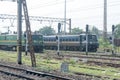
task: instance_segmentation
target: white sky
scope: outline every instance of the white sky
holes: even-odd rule
[[[85,25],[87,24],[96,26],[98,29],[102,30],[103,28],[103,6],[104,0],[66,0],[67,1],[66,16],[67,18],[71,18],[72,20],[72,28],[77,27],[79,27],[81,29],[85,29]],[[30,16],[36,16],[47,17],[64,18],[64,2],[65,0],[27,0],[28,10]],[[116,24],[115,25],[120,23],[120,0],[107,0],[108,4],[107,21],[107,27],[108,31],[111,31],[111,28],[112,24]],[[1,1],[0,4],[0,14],[12,14],[16,15],[17,13],[17,3],[15,2]],[[52,26],[56,31],[57,29],[57,23],[43,22],[42,21],[42,25],[40,22],[31,21],[31,27],[33,31],[41,28],[46,25],[48,25],[46,26],[52,25]],[[3,27],[8,26],[10,26],[10,20],[4,20],[4,21],[0,19],[0,31],[7,31],[5,27],[4,29]],[[16,27],[12,28],[12,27],[9,29],[17,31],[16,26],[16,22],[15,20],[13,25]],[[67,32],[68,30],[68,24],[67,26]],[[23,31],[25,29],[23,26]],[[24,24],[22,25],[25,26]]]

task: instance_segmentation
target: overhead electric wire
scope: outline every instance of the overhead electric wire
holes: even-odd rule
[[[59,1],[59,2],[51,2],[51,3],[48,2],[42,5],[41,4],[38,4],[38,5],[41,5],[36,7],[36,6],[32,8],[30,8],[31,11],[32,9],[38,9],[38,8],[49,7],[49,6],[54,6],[59,4],[63,4],[64,3],[64,1]],[[67,1],[67,2],[71,2],[71,1]],[[72,0],[73,1],[73,0]]]
[[[93,10],[93,9],[103,8],[103,5],[98,6],[98,4],[97,5],[94,5],[94,7],[89,7],[89,8],[77,8],[73,10],[70,10],[71,11],[67,10],[67,13],[74,14],[74,13],[78,13],[83,11]],[[113,7],[113,6],[117,6],[120,5],[120,1],[112,1],[108,3],[108,7]],[[57,12],[48,13],[48,14],[53,14]],[[61,3],[58,3],[54,5],[61,4]],[[53,6],[53,4],[51,4]],[[59,11],[58,11],[59,14]],[[39,6],[39,7],[41,7]],[[63,2],[62,3],[63,3]],[[102,3],[103,4],[103,3]],[[50,6],[50,5],[49,5]],[[47,7],[47,6],[46,6]],[[46,14],[47,15],[47,14]],[[102,16],[102,15],[101,16]]]
[[[64,1],[60,1],[59,3],[57,2],[58,3],[54,2],[54,3],[50,3],[49,2],[42,5],[41,5],[35,8],[35,7],[34,8],[30,8],[30,11],[31,9],[38,9],[38,8],[49,7],[49,6],[54,6],[65,2]],[[100,3],[95,5],[89,5],[89,6],[95,6],[93,8],[90,8],[90,9],[102,8],[103,7],[103,5],[100,6],[98,6],[99,4],[103,4],[103,3]],[[115,1],[113,2],[113,1],[109,2],[108,4],[112,3],[113,5],[110,5],[110,6],[114,6],[115,5],[116,6],[116,4],[113,4],[113,3],[117,3],[120,2],[120,1]],[[120,5],[120,4],[117,4],[117,5]],[[71,2],[70,0],[69,2]],[[87,8],[85,10],[86,10]],[[96,6],[97,5],[97,6]],[[78,8],[77,8],[78,9]],[[89,9],[89,8],[88,9]],[[83,10],[84,10],[84,9]]]
[[[75,12],[75,11],[79,12],[80,11],[81,13],[81,11],[85,11],[94,9],[103,8],[103,5],[99,6],[97,6],[86,8],[77,8],[73,10],[70,10],[70,12]],[[120,3],[118,4],[111,4],[107,6],[109,7],[116,6],[120,5]],[[78,11],[78,10],[79,10],[79,11]]]

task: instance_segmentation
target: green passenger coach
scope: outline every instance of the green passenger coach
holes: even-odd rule
[[[7,50],[12,50],[16,51],[17,49],[17,34],[1,34],[0,37],[0,49]],[[32,39],[33,43],[32,41],[33,44],[32,44],[35,52],[42,52],[43,50],[43,35],[39,34],[32,34]],[[25,50],[26,42],[26,38],[23,34],[22,36],[22,50]],[[29,48],[28,49],[29,51]]]

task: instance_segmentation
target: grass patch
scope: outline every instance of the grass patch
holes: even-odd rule
[[[104,76],[102,77],[107,76],[113,78],[118,78],[119,80],[120,76],[120,68],[104,67],[105,68],[98,66],[91,66],[86,64],[80,63],[82,64],[78,64],[74,59],[66,60],[60,61],[62,60],[56,60],[50,57],[49,57],[46,59],[45,59],[42,57],[40,56],[44,54],[35,54],[36,56],[36,61],[37,67],[35,67],[39,70],[45,71],[49,72],[48,71],[56,70],[60,70],[61,63],[65,61],[69,63],[69,71],[70,73],[79,72],[88,74],[99,75]],[[0,58],[1,62],[3,59],[3,61],[12,62],[17,62],[17,52],[16,52],[0,51]],[[27,65],[31,66],[31,62],[30,55],[26,56],[25,57],[25,53],[22,53],[22,63]],[[93,70],[88,68],[102,69],[100,70]],[[87,68],[84,68],[85,67]]]

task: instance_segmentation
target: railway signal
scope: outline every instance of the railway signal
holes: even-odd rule
[[[114,48],[114,35],[115,27],[116,26],[112,25],[112,54],[115,55]]]
[[[61,27],[61,23],[58,23],[58,35],[56,36],[57,44],[57,55],[59,56],[60,43],[59,35],[60,33]]]
[[[61,25],[61,23],[58,23],[58,33],[60,33]]]
[[[59,53],[60,49],[60,44],[59,35],[56,36],[57,46],[57,54],[59,57],[60,51]]]

